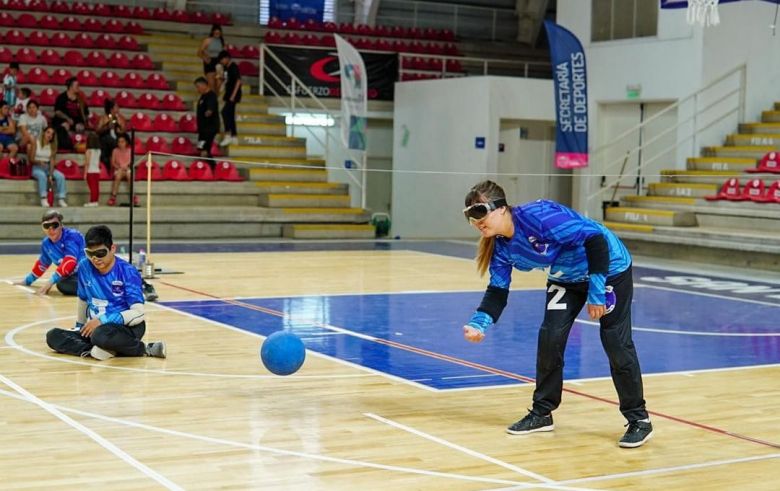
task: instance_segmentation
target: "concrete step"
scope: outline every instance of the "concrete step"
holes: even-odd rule
[[[349,223],[368,223],[370,218],[370,211],[360,208],[338,207],[331,208],[327,207],[301,208],[300,207],[279,208],[285,221],[297,223],[304,222],[311,222],[326,223],[330,222]]]
[[[289,158],[267,157],[243,157],[236,164],[238,168],[257,169],[278,169],[288,167],[300,168],[304,170],[321,168],[325,166],[325,162],[323,159],[305,158]]]
[[[284,226],[283,231],[283,236],[287,238],[304,239],[372,239],[376,237],[375,226],[368,224],[289,224]]]
[[[232,149],[241,149],[244,147],[268,146],[283,147],[305,147],[306,143],[306,139],[297,137],[289,137],[285,135],[249,135],[243,136],[239,134],[240,144],[231,146]]]
[[[687,159],[686,165],[688,170],[715,171],[732,171],[743,172],[745,169],[755,167],[757,163],[756,159],[748,158],[726,157],[697,157]]]
[[[288,169],[252,168],[248,170],[249,180],[259,182],[288,182],[292,181],[301,182],[326,182],[328,177],[326,169]]]
[[[780,144],[780,134],[764,133],[749,133],[745,134],[732,134],[727,136],[726,141],[726,146],[771,146],[777,148]]]
[[[756,133],[765,134],[780,133],[780,123],[744,123],[739,125],[739,133]]]
[[[774,111],[762,111],[761,123],[780,123],[780,111],[776,110]]]
[[[762,158],[766,153],[777,150],[775,146],[767,146],[751,145],[749,146],[726,146],[704,147],[702,150],[702,156],[709,157],[736,157],[756,159]]]
[[[252,105],[253,107],[256,105],[266,105],[266,99],[264,96],[260,95],[244,93],[242,92],[242,96],[241,105]],[[185,101],[196,101],[201,95],[195,90],[192,84],[187,88],[181,88],[177,87],[176,90],[177,94]]]
[[[610,222],[606,221],[602,223],[613,231],[629,231],[645,233],[652,233],[654,229],[652,225],[618,222]]]
[[[701,198],[705,196],[716,194],[718,189],[718,185],[710,184],[682,183],[668,183],[662,182],[660,183],[651,183],[648,187],[648,194],[654,196],[677,197],[686,197]]]
[[[633,223],[666,226],[694,226],[697,224],[695,214],[688,212],[680,212],[672,210],[661,210],[646,208],[622,207],[611,207],[606,210],[606,221]]]
[[[263,194],[325,194],[344,195],[348,193],[349,188],[346,183],[330,182],[273,181],[253,181],[258,191]]]
[[[662,182],[679,182],[709,184],[721,184],[727,179],[733,177],[741,178],[748,175],[741,172],[735,171],[714,171],[692,170],[661,170]]]
[[[259,205],[272,208],[330,208],[349,207],[351,202],[351,197],[347,194],[261,194],[259,198]]]
[[[300,146],[259,145],[229,145],[231,146],[221,148],[227,149],[227,154],[232,158],[242,160],[246,157],[257,158],[265,158],[272,157],[277,158],[302,159],[306,159],[306,145]]]
[[[248,112],[240,111],[236,116],[237,127],[240,129],[243,124],[285,124],[285,118],[282,116],[266,113]]]
[[[287,136],[287,126],[283,122],[277,123],[245,123],[237,123],[237,127],[239,135],[270,135]]]

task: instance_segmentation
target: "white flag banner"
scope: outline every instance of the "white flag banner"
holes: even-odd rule
[[[366,150],[367,91],[367,76],[363,60],[358,51],[347,41],[338,35],[334,34],[337,48],[340,67],[342,120],[341,126],[343,143],[349,148],[362,151]]]

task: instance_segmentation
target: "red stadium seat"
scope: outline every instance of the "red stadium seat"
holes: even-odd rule
[[[12,52],[8,49],[4,47],[0,46],[0,63],[4,64],[13,61],[14,57],[14,53]]]
[[[174,93],[167,93],[162,99],[160,103],[161,109],[174,111],[178,111],[185,110],[186,107],[179,96]]]
[[[358,24],[355,28],[355,32],[359,35],[372,36],[374,35],[374,31],[372,27],[366,24]]]
[[[188,174],[191,179],[197,181],[214,181],[215,179],[210,166],[207,163],[200,160],[196,160],[190,164]]]
[[[281,44],[283,39],[282,35],[279,33],[275,31],[269,31],[265,34],[264,39],[267,44]]]
[[[23,170],[23,175],[11,175],[11,158],[5,157],[0,159],[0,179],[25,180],[30,179],[31,175],[31,166],[27,165]],[[16,172],[19,172],[20,168],[16,168]],[[14,163],[18,162],[16,158]]]
[[[54,13],[70,13],[71,11],[70,3],[62,0],[56,0],[49,5],[49,10]]]
[[[189,14],[189,22],[192,23],[203,24],[207,24],[211,22],[210,18],[202,12],[196,11],[198,12],[193,12]]]
[[[129,50],[134,51],[139,49],[139,45],[135,38],[125,35],[120,37],[117,41],[117,48],[125,50]]]
[[[323,25],[323,31],[332,33],[334,32],[338,32],[338,26],[336,23],[332,22],[328,21],[330,22],[325,22]]]
[[[134,146],[134,152],[136,156],[144,155],[147,152],[146,145],[142,139],[137,134],[136,136]]]
[[[283,35],[282,44],[289,45],[303,45],[303,37],[295,32],[288,32]]]
[[[158,73],[152,73],[147,77],[145,86],[150,89],[166,90],[169,89],[168,83],[164,76]]]
[[[338,30],[337,32],[348,35],[350,34],[354,34],[355,32],[355,28],[353,24],[346,22],[344,22],[339,25]]]
[[[219,12],[213,13],[211,18],[212,22],[217,24],[224,25],[233,25],[229,15],[226,15]]]
[[[780,204],[780,180],[778,180],[773,182],[767,189],[764,198],[764,203],[776,203]]]
[[[87,55],[84,60],[86,65],[94,67],[104,68],[108,66],[108,61],[103,53],[99,51],[90,51]]]
[[[741,201],[746,201],[763,202],[765,194],[765,187],[764,182],[760,179],[750,179],[744,186],[742,189]]]
[[[100,21],[94,18],[90,17],[83,21],[81,29],[90,32],[103,32],[104,28]]]
[[[731,178],[724,182],[719,191],[716,195],[705,196],[704,198],[709,201],[723,200],[738,201],[742,201],[742,194],[740,190],[740,183],[738,178]]]
[[[97,48],[103,49],[107,49],[112,50],[117,48],[117,43],[113,36],[106,34],[101,34],[95,38],[94,43]]]
[[[112,180],[111,173],[110,175],[105,165],[101,162],[100,165],[100,173],[99,180],[102,181],[108,181]]]
[[[27,43],[34,46],[48,46],[50,43],[49,39],[47,35],[41,31],[36,30],[30,33],[27,37]]]
[[[17,62],[24,64],[37,64],[37,55],[32,49],[28,48],[20,48],[16,53],[15,57]]]
[[[150,118],[145,114],[141,112],[136,112],[131,118],[131,124],[133,128],[137,131],[152,131],[152,123]]]
[[[138,19],[152,19],[152,13],[150,9],[146,7],[140,6],[135,6],[132,11],[132,17]]]
[[[39,12],[46,12],[50,10],[45,0],[32,0],[26,5],[26,10],[30,11]]]
[[[10,14],[4,11],[0,11],[0,27],[14,27],[15,25],[15,18]]]
[[[247,61],[240,61],[238,64],[239,70],[241,74],[250,76],[259,75],[259,69],[257,65],[251,62]]]
[[[134,72],[128,72],[124,77],[122,83],[123,86],[131,88],[135,88],[139,89],[143,87],[145,83],[141,76]]]
[[[149,164],[147,159],[144,159],[136,165],[135,176],[135,181],[143,181],[147,180],[149,176],[148,174]],[[164,180],[162,169],[158,163],[152,160],[151,165],[151,180],[155,181]]]
[[[239,48],[238,49],[235,45],[229,44],[225,46],[225,50],[232,56],[230,57],[236,58],[241,56],[241,52]]]
[[[129,68],[130,64],[130,60],[124,53],[120,52],[114,52],[108,60],[109,64],[112,68],[125,69]]]
[[[111,97],[109,93],[102,89],[99,89],[92,92],[88,98],[88,102],[89,106],[94,107],[102,108],[106,99]],[[98,114],[94,110],[91,114]]]
[[[259,49],[256,45],[246,45],[241,49],[241,53],[243,57],[247,58],[258,59],[260,54]]]
[[[117,19],[109,19],[103,24],[103,28],[105,32],[114,33],[121,33],[125,31],[125,24]]]
[[[132,9],[126,5],[121,4],[117,5],[112,5],[112,15],[116,17],[123,18],[128,18],[133,16]]]
[[[138,107],[145,109],[150,109],[155,110],[159,109],[159,101],[155,95],[149,93],[145,93],[137,98]]]
[[[148,138],[146,142],[147,152],[167,153],[171,153],[171,149],[166,140],[159,136],[155,135]]]
[[[780,173],[780,154],[776,152],[769,152],[760,160],[756,168],[746,169],[747,172],[752,173]]]
[[[62,68],[58,68],[50,73],[51,82],[57,85],[64,85],[68,79],[73,77],[73,74],[69,70]]]
[[[187,113],[182,115],[179,121],[179,131],[183,132],[192,133],[197,132],[197,122],[195,117],[191,113]]]
[[[163,7],[158,7],[154,9],[152,16],[154,20],[164,21],[168,21],[173,20],[173,16],[172,12],[167,9]]]
[[[97,127],[100,119],[100,115],[95,111],[91,111],[88,118],[89,127],[93,128]],[[102,107],[105,98],[100,99],[99,105]],[[92,106],[92,102],[89,102],[89,105]],[[96,105],[98,104],[93,104]]]
[[[105,4],[98,3],[93,5],[92,14],[93,15],[104,17],[113,16],[112,8]]]
[[[125,33],[134,34],[142,34],[144,31],[142,26],[138,23],[134,21],[130,21],[125,25],[125,29],[124,31]]]
[[[82,30],[82,23],[76,18],[72,16],[69,16],[62,19],[60,23],[60,29],[67,30],[71,30],[75,31]]]
[[[148,55],[141,53],[134,55],[131,63],[133,68],[138,69],[142,69],[149,70],[154,69],[154,63]]]
[[[57,47],[63,47],[70,48],[73,42],[69,35],[62,32],[56,32],[50,36],[50,41],[51,45]]]
[[[188,181],[191,179],[187,174],[186,168],[183,163],[177,160],[170,160],[164,165],[163,172],[163,177],[165,180],[182,181]]]
[[[134,108],[138,108],[138,102],[133,94],[125,90],[117,92],[116,99],[117,104],[121,107]]]
[[[7,32],[5,36],[5,43],[15,45],[26,45],[26,38],[24,34],[20,31],[16,29]]]
[[[197,155],[197,150],[190,139],[182,136],[177,136],[179,137],[174,138],[171,144],[171,149],[172,153],[179,155]]]
[[[153,130],[156,132],[167,132],[172,133],[177,131],[178,126],[175,120],[165,113],[159,113],[155,118],[153,122]]]
[[[50,85],[50,78],[47,72],[39,67],[35,67],[28,72],[27,77],[27,83],[31,84],[44,85]]]
[[[74,161],[70,159],[63,159],[56,164],[55,168],[62,173],[67,180],[78,180],[84,178],[83,169]]]
[[[84,2],[74,2],[71,7],[71,13],[82,15],[87,15],[91,14],[91,10],[89,6]]]
[[[322,46],[331,47],[335,47],[336,45],[335,38],[334,36],[330,34],[326,34],[320,38],[320,45]]]
[[[189,22],[190,21],[189,16],[186,11],[182,10],[174,10],[172,13],[172,20],[176,22],[185,23]]]
[[[82,67],[87,65],[86,61],[84,57],[81,52],[72,50],[64,52],[62,60],[64,64],[69,66],[78,67]]]
[[[308,33],[302,37],[302,44],[306,46],[319,46],[321,43],[320,37],[310,33]]]
[[[48,65],[58,65],[62,63],[62,60],[60,54],[52,49],[48,48],[42,51],[39,56],[38,63]]]
[[[38,99],[39,103],[44,106],[53,106],[59,93],[55,89],[51,88],[46,88],[39,94]]]
[[[98,86],[98,79],[96,75],[93,71],[86,69],[79,71],[76,75],[78,81],[80,85],[87,86]]]
[[[221,181],[226,181],[237,182],[244,181],[244,178],[239,174],[238,170],[233,163],[226,161],[221,161],[216,164],[215,169],[215,179]]]
[[[19,28],[24,28],[28,29],[30,28],[34,28],[38,26],[38,22],[36,18],[32,15],[27,13],[23,13],[17,17],[15,25]]]

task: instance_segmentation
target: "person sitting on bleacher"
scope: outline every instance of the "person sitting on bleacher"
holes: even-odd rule
[[[54,163],[58,147],[58,143],[54,128],[50,127],[44,130],[39,139],[34,142],[32,154],[33,155],[32,176],[37,182],[37,188],[41,206],[48,207],[49,205],[47,197],[49,187],[53,180],[55,194],[58,200],[58,206],[63,208],[68,206],[66,202],[66,187],[64,174],[54,168]]]
[[[39,106],[36,100],[30,100],[27,104],[27,111],[21,115],[18,124],[21,135],[20,142],[20,147],[26,148],[29,161],[34,160],[34,145],[48,125],[46,118],[39,112]]]
[[[11,159],[15,158],[19,148],[15,142],[16,128],[16,124],[11,115],[9,104],[4,100],[0,102],[0,152],[7,150]]]
[[[101,116],[98,122],[96,130],[100,140],[101,155],[101,159],[107,167],[111,167],[111,158],[113,151],[117,146],[118,135],[125,133],[127,125],[127,120],[119,111],[119,107],[113,99],[105,99],[104,104],[104,108],[105,114]]]
[[[127,134],[119,134],[117,140],[117,147],[113,150],[111,158],[111,164],[114,175],[112,186],[111,195],[107,203],[108,206],[115,206],[117,201],[117,195],[120,185],[123,180],[127,181],[129,188],[131,184],[131,170],[132,160],[131,155],[130,139]],[[133,195],[133,206],[139,206],[140,202],[137,195]]]
[[[72,132],[79,133],[83,133],[87,125],[89,114],[89,110],[84,97],[80,90],[78,81],[74,76],[66,81],[66,91],[62,93],[56,98],[55,105],[55,116],[51,125],[56,129],[60,148],[72,150],[74,147],[71,137]]]

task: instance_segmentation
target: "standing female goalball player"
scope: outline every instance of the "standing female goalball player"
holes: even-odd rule
[[[632,448],[641,446],[650,439],[653,431],[645,405],[641,372],[631,333],[631,305],[633,290],[631,256],[620,240],[605,227],[556,202],[540,200],[514,207],[508,206],[503,188],[490,181],[484,181],[473,187],[466,196],[464,213],[467,219],[481,234],[477,255],[478,271],[483,275],[489,269],[490,281],[481,303],[469,322],[463,327],[464,337],[469,341],[477,343],[483,340],[488,327],[497,322],[506,305],[513,268],[523,271],[549,267],[545,315],[538,336],[536,383],[532,407],[527,415],[507,428],[508,433],[517,435],[554,430],[552,413],[561,403],[563,376],[563,355],[572,324],[586,302],[589,318],[600,321],[600,338],[609,359],[611,376],[618,394],[621,412],[628,422],[626,432],[619,442],[620,447]]]

